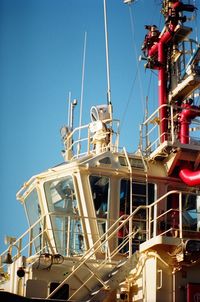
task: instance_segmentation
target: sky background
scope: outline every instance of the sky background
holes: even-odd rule
[[[67,123],[68,96],[71,91],[72,98],[77,98],[80,104],[82,69],[84,41],[85,32],[87,32],[87,41],[85,65],[85,76],[83,102],[83,123],[90,123],[89,110],[92,105],[105,104],[107,91],[103,5],[103,0],[0,0],[0,202],[1,206],[0,215],[0,253],[6,248],[4,244],[4,235],[19,237],[27,228],[27,223],[23,207],[15,196],[20,187],[31,177],[63,161],[61,151],[63,147],[59,132],[61,127]],[[123,4],[123,0],[107,0],[111,86],[111,99],[113,104],[114,117],[122,120],[120,146],[126,146],[128,151],[136,151],[139,140],[139,124],[143,121],[145,98],[149,94],[149,111],[153,111],[157,106],[157,74],[144,70],[144,61],[139,63],[137,59],[141,53],[141,46],[146,32],[144,28],[144,24],[155,24],[161,28],[160,0],[139,0],[130,6]],[[75,126],[79,118],[79,105],[76,109]],[[199,0],[195,3],[199,8]]]

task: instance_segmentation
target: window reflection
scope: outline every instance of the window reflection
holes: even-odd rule
[[[92,194],[93,198],[94,206],[96,213],[98,226],[100,237],[106,231],[106,227],[108,210],[109,187],[109,178],[104,176],[97,176],[91,175],[89,179],[90,179],[90,182]]]
[[[36,189],[33,189],[25,199],[24,205],[25,207],[25,211],[26,211],[29,224],[31,226],[39,219],[41,215],[41,211],[40,207],[39,202],[37,191]],[[36,252],[39,252],[41,249],[41,239],[40,235],[41,231],[41,223],[39,223],[34,226],[32,230],[32,234],[33,238],[36,238],[33,243],[35,248]]]
[[[198,196],[187,194],[183,194],[183,206],[182,204],[183,210],[183,227],[184,229],[188,229],[196,231],[197,229],[197,198]]]
[[[119,212],[119,216],[125,215],[125,217],[129,215],[133,212],[140,206],[145,206],[150,204],[154,202],[155,194],[155,188],[154,184],[148,183],[148,184],[141,182],[132,182],[132,204],[131,206],[130,191],[130,180],[126,179],[122,179],[120,186],[120,199]],[[133,230],[140,229],[140,232],[134,237],[133,244],[133,250],[138,249],[139,244],[145,240],[146,232],[146,219],[147,213],[146,209],[143,208],[138,210],[136,214],[133,217]],[[119,245],[128,234],[127,225],[118,233],[118,239]],[[128,247],[125,246],[123,251],[127,252]]]
[[[66,255],[81,254],[84,250],[84,240],[81,222],[79,216],[77,202],[74,190],[73,180],[71,176],[67,176],[67,177],[50,181],[44,184],[47,201],[49,212],[54,212],[55,214],[51,215],[51,221],[57,249],[59,254]]]

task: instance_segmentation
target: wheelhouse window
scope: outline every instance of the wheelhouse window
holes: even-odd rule
[[[66,255],[81,254],[84,250],[84,241],[81,221],[79,217],[78,205],[75,193],[74,188],[73,180],[71,176],[67,176],[62,178],[49,181],[46,183],[44,185],[49,212],[52,212],[51,217],[52,229],[54,236],[57,250],[59,254]]]
[[[132,182],[132,208],[131,210],[130,197],[130,180],[124,179],[121,180],[120,193],[120,211],[122,211],[123,210],[125,214],[129,214],[135,210],[138,206],[143,205],[148,205],[152,203],[154,201],[155,197],[155,192],[154,194],[155,189],[155,185],[150,183],[147,184],[142,182]]]
[[[130,187],[130,180],[126,179],[122,179],[121,181],[120,190],[120,199],[119,212],[119,216],[125,215],[129,215],[135,211],[139,206],[145,206],[150,204],[154,202],[155,196],[155,185],[150,183],[147,184],[142,182],[132,182],[132,184]],[[141,209],[139,209],[133,217],[133,228],[135,228],[135,230],[139,229],[141,230],[135,238],[139,241],[141,240],[145,240],[146,232],[146,218],[147,212],[145,208]],[[132,191],[132,205],[131,202],[131,189]],[[135,239],[134,244],[137,244]]]
[[[200,200],[200,196],[193,195],[189,194],[183,194],[183,229],[195,231],[199,231],[198,230],[197,218],[199,215],[197,211],[197,204],[198,204]]]
[[[41,215],[41,211],[39,203],[38,194],[36,189],[33,189],[28,195],[25,199],[24,204],[25,210],[27,215],[28,221],[30,227],[39,219]],[[40,241],[41,235],[40,237],[41,231],[41,221],[40,221],[32,228],[32,232],[33,244],[37,253],[38,252],[41,250],[41,239]]]
[[[187,193],[183,193],[181,202],[182,204],[182,226],[184,231],[199,231],[200,226],[199,222],[200,214],[200,195],[193,194]],[[177,194],[172,194],[168,196],[167,201],[167,208],[168,212],[167,219],[167,224],[168,228],[171,227],[175,229],[179,229],[179,195]]]
[[[89,177],[94,206],[96,213],[98,226],[100,235],[101,235],[106,232],[107,226],[108,211],[109,203],[109,193],[110,181],[108,177],[104,176],[98,176],[92,175]]]

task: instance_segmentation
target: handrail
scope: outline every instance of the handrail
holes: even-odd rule
[[[70,132],[64,139],[64,143],[65,149],[66,154],[71,154],[69,158],[77,158],[83,155],[88,154],[93,151],[93,144],[92,139],[94,136],[94,134],[91,134],[90,125],[92,124],[89,124],[78,127],[77,127]],[[106,145],[107,149],[113,149],[118,152],[119,144],[119,120],[117,119],[108,119],[102,121],[106,126],[110,125],[111,128],[104,132],[105,135],[109,135],[110,142]],[[74,138],[81,132],[79,131],[83,130],[87,131],[84,136],[83,131],[82,132],[82,137],[80,137]],[[82,143],[86,144],[84,149],[85,151],[81,153],[81,145]]]
[[[186,194],[197,195],[194,193],[186,191],[172,190],[165,194],[149,205],[142,205],[138,207],[128,216],[124,214],[116,220],[104,234],[98,238],[92,247],[85,251],[82,257],[77,258],[77,263],[74,269],[60,284],[48,297],[49,299],[61,286],[68,281],[71,276],[77,272],[92,256],[96,257],[97,252],[107,243],[109,243],[112,238],[116,238],[116,235],[120,229],[129,224],[130,225],[134,220],[134,216],[142,209],[146,209],[147,213],[148,229],[143,231],[147,234],[147,240],[158,235],[156,222],[162,217],[175,210],[179,213],[179,236],[182,240],[183,236],[182,207],[182,195],[188,193]],[[61,216],[66,217],[67,215],[63,213],[50,212],[42,216],[21,236],[16,240],[13,244],[20,246],[22,242],[23,238],[30,234],[35,227],[40,224],[45,226],[43,230],[29,241],[30,242],[20,249],[18,256],[20,256],[22,251],[29,247],[36,239],[46,235],[48,231],[47,227],[45,223],[47,216],[57,215]],[[179,195],[179,209],[169,209],[165,212],[152,218],[152,214],[153,208],[170,195],[177,194]],[[117,246],[108,256],[105,252],[105,259],[99,263],[99,269],[107,263],[110,263],[113,258],[121,249],[124,246],[137,234],[142,230],[138,229],[130,232],[128,237],[124,238],[123,244]],[[89,217],[83,216],[74,215],[70,218],[84,219]],[[168,232],[174,230],[171,226],[169,229],[163,232],[159,235],[167,235]],[[49,245],[45,245],[43,249],[34,254],[39,256],[40,252],[45,250],[45,248]],[[151,233],[151,227],[152,223],[156,229]],[[133,256],[129,248],[128,258]],[[91,219],[99,220],[99,218],[91,217]],[[107,286],[104,283],[103,286]],[[4,252],[2,255],[6,254]],[[54,252],[52,249],[52,253]]]
[[[97,251],[103,246],[118,233],[119,230],[129,223],[129,220],[133,218],[133,217],[140,209],[147,208],[147,206],[140,206],[134,210],[132,214],[127,217],[127,215],[123,215],[117,219],[114,224],[112,224],[108,230],[99,238],[89,250],[87,250],[85,254],[80,258],[79,263],[75,268],[59,285],[51,294],[47,296],[47,298],[51,298],[69,279],[72,275],[76,273],[78,269],[80,269],[89,258],[96,254]],[[105,237],[106,239],[107,240],[103,241]],[[131,255],[129,253],[129,259]],[[125,220],[121,219],[125,218]],[[110,259],[107,260],[110,261]]]
[[[144,208],[148,209],[152,208],[165,198],[172,194],[186,194],[197,195],[194,193],[186,191],[172,190],[171,190],[159,198],[154,202],[150,205],[142,206],[137,207],[131,215],[127,217],[126,215],[121,216],[115,223],[111,225],[107,232],[100,237],[96,243],[96,244],[102,241],[104,237],[114,230],[116,234],[120,228],[120,227],[123,227],[127,222],[128,224],[129,219],[132,219],[135,214],[141,209]],[[34,228],[36,226],[43,222],[46,217],[48,216],[57,215],[62,216],[66,216],[66,214],[62,213],[50,212],[43,215],[30,227],[12,244],[18,245],[21,241],[22,243],[23,238],[30,234],[30,233]],[[80,216],[74,215],[74,218],[77,217],[81,219],[87,218],[89,217],[84,216]],[[34,238],[22,249],[20,250],[23,251],[29,244],[33,242],[35,238]],[[47,231],[46,227],[38,236],[39,236]],[[8,250],[10,248],[7,248],[0,256],[4,255]],[[119,228],[118,224],[124,219],[122,218],[126,218],[122,224],[121,223]],[[93,217],[90,218],[92,219],[99,220],[99,218]],[[152,222],[149,216],[148,219],[150,223]],[[157,215],[157,219],[161,218]],[[116,230],[115,227],[118,226]],[[110,236],[107,238],[110,239]]]
[[[140,149],[144,155],[148,156],[152,153],[165,141],[166,141],[172,145],[176,143],[181,144],[179,137],[179,131],[177,127],[176,127],[180,122],[178,118],[185,109],[181,106],[165,104],[163,104],[157,108],[141,125],[140,130]],[[200,119],[192,119],[190,127],[190,133],[193,132],[193,135],[190,136],[190,144],[195,145],[200,145],[200,140],[194,136],[195,132],[200,130]],[[162,122],[160,119],[159,113],[165,106],[169,113],[167,117],[164,118],[168,124],[167,132],[160,134],[160,125]],[[200,111],[194,108],[189,108],[190,112],[198,112]],[[199,125],[196,128],[195,125]],[[166,139],[161,139],[164,138]]]
[[[173,190],[169,192],[168,192],[154,202],[150,205],[144,206],[140,206],[135,209],[132,214],[127,217],[126,215],[121,216],[115,223],[111,225],[111,226],[95,243],[93,247],[92,247],[80,258],[79,263],[75,268],[59,285],[47,298],[49,298],[57,292],[71,277],[74,274],[86,263],[88,259],[94,255],[103,245],[115,236],[118,231],[132,220],[139,210],[144,209],[149,209],[149,210],[159,203],[161,201],[168,196],[172,194],[182,194],[182,192],[177,190]],[[118,250],[117,251],[115,250],[111,256],[112,257],[116,254],[119,249],[121,249],[121,246],[118,246]],[[147,231],[149,239],[150,239],[150,229]],[[105,259],[103,263],[105,264],[106,262],[110,260],[111,259]],[[90,280],[90,277],[89,277],[84,284]],[[76,294],[74,293],[69,299],[70,299]],[[150,219],[150,213],[147,218]],[[131,256],[129,252],[129,259],[130,257]],[[131,236],[128,239],[129,242]]]

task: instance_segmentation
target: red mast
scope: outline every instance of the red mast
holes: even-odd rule
[[[190,125],[193,120],[200,115],[200,107],[193,105],[193,101],[190,97],[195,89],[200,86],[199,73],[197,66],[200,60],[200,47],[197,48],[197,54],[191,53],[190,66],[192,71],[188,74],[186,70],[183,76],[178,66],[177,59],[173,57],[173,52],[177,49],[178,58],[182,55],[185,62],[185,52],[180,49],[181,44],[193,29],[183,25],[188,19],[184,16],[184,12],[193,12],[196,8],[191,4],[185,4],[179,0],[163,0],[162,8],[162,12],[165,18],[165,25],[161,33],[155,25],[146,25],[145,27],[148,31],[145,37],[142,49],[147,61],[146,67],[151,69],[158,70],[158,94],[159,116],[159,139],[158,158],[160,158],[159,154],[162,144],[166,142],[165,146],[169,146],[168,150],[164,149],[164,153],[169,155],[172,151],[176,149],[176,154],[180,152],[179,160],[175,160],[173,167],[179,169],[179,176],[183,182],[190,186],[200,185],[200,169],[196,171],[198,161],[189,164],[181,155],[185,152],[196,152],[190,142]],[[173,120],[169,110],[172,106]],[[173,130],[170,128],[172,119],[173,121]],[[174,141],[170,141],[172,136],[175,137]],[[191,73],[193,78],[189,79]],[[175,130],[175,133],[169,132]],[[170,172],[173,173],[173,168]]]

